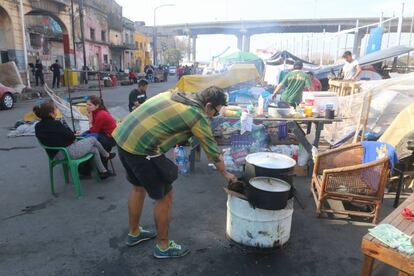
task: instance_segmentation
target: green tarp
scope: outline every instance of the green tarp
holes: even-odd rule
[[[256,55],[252,53],[248,52],[237,52],[221,58],[220,57],[220,61],[223,62],[246,62],[260,60],[260,58]]]

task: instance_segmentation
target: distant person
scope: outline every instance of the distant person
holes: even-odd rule
[[[278,92],[285,86],[285,90],[281,96],[281,101],[287,102],[291,106],[295,107],[302,101],[302,97],[305,86],[312,92],[312,86],[311,81],[309,77],[306,73],[302,71],[303,63],[299,61],[296,61],[293,66],[293,70],[286,75],[282,81],[276,88],[272,96],[274,99]]]
[[[154,73],[154,68],[151,66],[150,65],[147,69],[146,74],[146,78],[147,80],[152,82],[153,81]]]
[[[181,80],[181,78],[184,74],[184,70],[183,66],[180,65],[176,70],[177,76],[179,81],[180,78]]]
[[[168,80],[169,70],[169,66],[165,66],[163,67],[164,81],[167,82]]]
[[[40,60],[38,59],[36,60],[35,69],[35,76],[36,86],[39,86],[39,79],[41,84],[43,87],[44,83],[43,66]]]
[[[55,147],[65,147],[70,157],[74,159],[78,159],[89,153],[94,154],[94,161],[97,167],[101,179],[107,178],[111,175],[102,163],[100,156],[101,155],[106,159],[111,159],[115,157],[114,153],[111,154],[104,149],[100,142],[95,137],[90,137],[77,141],[75,135],[72,130],[65,126],[58,120],[56,120],[57,114],[57,109],[52,101],[48,101],[35,106],[34,106],[33,111],[40,120],[35,127],[35,134],[37,138],[44,146]],[[49,157],[58,160],[64,159],[65,157],[62,151],[47,150]]]
[[[148,87],[148,81],[141,79],[138,83],[138,88],[131,91],[129,95],[129,111],[131,112],[138,107],[143,103],[146,101],[147,97],[146,91]]]
[[[307,73],[311,81],[312,89],[312,91],[320,91],[322,90],[322,86],[320,81],[315,77],[313,72],[309,71]],[[305,86],[304,91],[309,91],[308,87],[306,87]]]
[[[352,54],[350,51],[346,51],[343,55],[343,59],[345,60],[345,63],[342,69],[342,72],[343,80],[356,80],[362,71],[358,61],[353,59]]]
[[[88,82],[88,73],[90,70],[91,69],[87,66],[82,66],[82,70],[83,72],[81,74],[81,83],[87,84]]]
[[[32,63],[27,64],[29,65],[30,69],[30,71],[31,71],[33,76],[35,76],[35,70],[36,72],[35,65]]]
[[[62,66],[59,64],[57,58],[54,63],[50,66],[50,71],[54,72],[53,73],[53,77],[52,88],[56,87],[54,86],[56,85],[58,89],[60,86],[60,82],[61,72]]]
[[[184,75],[190,75],[191,73],[191,68],[189,66],[185,65],[184,70]]]
[[[133,83],[137,83],[137,75],[135,71],[133,70],[131,70],[128,75],[129,80],[131,84]]]

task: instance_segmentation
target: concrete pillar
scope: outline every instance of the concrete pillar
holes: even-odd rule
[[[354,57],[357,58],[359,57],[359,50],[358,50],[360,46],[360,42],[362,42],[358,39],[359,37],[361,32],[359,30],[359,20],[357,20],[356,23],[355,31],[354,35],[353,52]]]
[[[355,34],[354,39],[353,54],[355,58],[358,58],[360,56],[361,46],[362,39],[364,38],[365,34],[366,33],[360,32],[357,34]]]
[[[242,34],[238,34],[236,35],[237,39],[237,48],[240,50],[242,50],[243,40],[243,36]]]
[[[196,45],[197,35],[193,35],[192,38],[192,62],[196,62]]]
[[[187,38],[187,57],[188,63],[191,59],[191,35],[188,35]]]
[[[245,52],[249,52],[250,50],[250,34],[244,34],[243,37],[243,51]]]

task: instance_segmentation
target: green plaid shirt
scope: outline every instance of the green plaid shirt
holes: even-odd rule
[[[194,136],[198,139],[207,156],[215,162],[219,161],[220,152],[216,142],[213,136],[208,117],[202,109],[198,107],[177,102],[171,99],[171,92],[165,92],[151,98],[127,116],[125,120],[115,129],[112,135],[118,145],[127,152],[138,155],[154,155],[166,152],[177,144],[181,142],[185,141]]]

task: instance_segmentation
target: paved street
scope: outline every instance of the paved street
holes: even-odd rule
[[[291,239],[285,248],[272,254],[252,253],[229,242],[225,237],[226,205],[226,195],[223,191],[224,181],[217,173],[208,167],[205,160],[197,164],[196,173],[180,178],[174,185],[175,195],[170,237],[176,241],[190,246],[193,250],[186,258],[171,260],[157,260],[152,257],[154,242],[150,241],[133,248],[127,248],[124,243],[127,233],[127,195],[131,185],[127,183],[119,158],[114,161],[118,176],[97,183],[94,179],[81,181],[84,194],[83,198],[76,200],[72,186],[64,184],[62,172],[58,167],[55,175],[58,197],[50,195],[46,153],[38,146],[34,137],[7,138],[8,129],[30,109],[34,102],[17,103],[15,110],[0,112],[0,196],[0,275],[283,275],[313,275],[317,276],[358,275],[362,265],[362,258],[359,247],[361,239],[371,224],[314,218],[315,208],[310,195],[308,178],[295,178],[295,184],[305,205],[304,211],[296,205],[293,220]],[[130,86],[104,90],[105,103],[110,107],[126,105]],[[142,221],[144,227],[153,228],[152,211],[153,201],[147,198]],[[153,95],[173,85],[171,80],[168,84],[151,84],[149,94]],[[381,218],[390,212],[392,200],[387,195],[381,214]],[[380,266],[375,275],[390,275]]]

